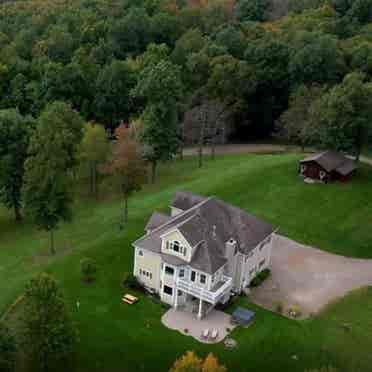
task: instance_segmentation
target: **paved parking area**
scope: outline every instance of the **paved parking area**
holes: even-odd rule
[[[179,310],[178,311],[172,308],[165,313],[162,318],[162,323],[169,328],[180,332],[185,335],[190,335],[200,342],[207,343],[216,343],[221,341],[236,327],[230,323],[231,316],[223,312],[219,311],[213,309],[205,318],[198,320],[195,314]],[[205,329],[209,329],[211,333],[215,328],[218,332],[218,337],[214,340],[205,340],[200,337]],[[185,332],[186,328],[188,332]]]
[[[299,307],[304,316],[320,311],[325,305],[344,295],[351,290],[372,284],[372,260],[356,259],[331,254],[309,246],[305,246],[285,237],[277,235],[274,240],[272,252],[272,275],[259,287],[252,290],[251,295],[253,302],[268,308],[276,310],[279,301],[286,310],[295,305]]]

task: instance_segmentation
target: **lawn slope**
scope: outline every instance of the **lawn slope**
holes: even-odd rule
[[[143,297],[138,305],[131,307],[120,305],[120,282],[125,273],[132,270],[133,251],[130,243],[141,234],[147,219],[155,209],[165,211],[175,191],[181,189],[217,196],[266,219],[280,228],[281,232],[304,243],[314,245],[329,251],[349,256],[372,257],[371,243],[372,239],[372,173],[370,168],[363,168],[351,184],[306,185],[297,177],[298,155],[223,156],[214,161],[208,161],[203,169],[197,169],[195,158],[169,164],[161,168],[159,182],[155,186],[148,185],[130,201],[130,223],[123,232],[118,227],[120,201],[113,194],[104,202],[98,203],[82,196],[76,204],[74,222],[61,227],[57,235],[59,254],[52,258],[47,255],[47,236],[28,225],[16,226],[7,212],[0,209],[0,314],[21,293],[25,281],[35,272],[46,270],[56,275],[62,286],[72,309],[80,331],[81,339],[78,362],[80,371],[166,371],[174,358],[190,348],[202,353],[214,351],[232,371],[264,370],[269,371],[302,371],[307,367],[331,364],[367,371],[372,369],[367,349],[372,340],[372,322],[369,315],[372,307],[371,290],[356,291],[315,319],[298,323],[259,309],[256,323],[247,330],[237,330],[234,335],[239,343],[239,349],[227,352],[220,345],[212,346],[201,345],[189,337],[185,337],[164,328],[160,321],[164,308]],[[79,259],[87,255],[96,259],[99,265],[99,276],[97,282],[88,286],[80,282]],[[353,326],[346,331],[342,323],[349,323]],[[76,301],[80,301],[80,309],[75,308]]]

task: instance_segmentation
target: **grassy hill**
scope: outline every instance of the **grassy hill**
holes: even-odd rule
[[[124,231],[119,231],[120,200],[114,195],[107,196],[105,201],[95,202],[82,195],[76,204],[74,222],[61,227],[57,234],[58,253],[54,258],[48,255],[48,237],[27,224],[15,226],[9,213],[0,209],[0,314],[4,311],[22,291],[25,282],[34,273],[43,270],[53,273],[61,283],[79,328],[81,340],[78,356],[78,371],[131,371],[135,368],[140,371],[166,371],[174,359],[186,350],[195,350],[202,354],[212,351],[218,355],[231,371],[263,370],[268,371],[302,371],[307,367],[318,367],[326,364],[347,367],[349,371],[372,370],[369,349],[372,339],[372,321],[369,315],[372,307],[372,290],[357,291],[333,306],[317,318],[299,323],[259,309],[257,320],[251,328],[236,331],[233,336],[239,343],[238,350],[226,351],[220,345],[206,346],[163,327],[160,321],[164,308],[143,296],[138,306],[126,307],[120,303],[121,290],[120,282],[126,272],[131,272],[133,253],[131,242],[141,235],[147,219],[155,209],[165,211],[175,191],[181,189],[217,196],[266,219],[280,228],[281,233],[307,244],[311,244],[332,252],[355,257],[372,257],[372,173],[370,168],[363,167],[353,182],[348,184],[306,185],[297,177],[298,155],[243,155],[219,157],[216,161],[208,161],[203,169],[196,169],[196,159],[191,158],[161,167],[158,184],[147,186],[130,201],[130,223]],[[99,265],[98,281],[89,286],[81,282],[79,261],[84,256],[94,257]],[[342,326],[345,322],[352,326],[347,330]],[[76,301],[80,301],[80,309],[75,308]]]

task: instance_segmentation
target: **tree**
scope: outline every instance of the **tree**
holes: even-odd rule
[[[91,194],[97,196],[97,186],[98,166],[106,161],[109,154],[110,148],[110,144],[104,127],[98,124],[94,123],[88,123],[85,127],[84,136],[80,145],[80,153],[81,159],[87,162],[89,170],[90,178],[90,190]]]
[[[318,369],[315,369],[307,370],[304,372],[339,372],[339,370],[338,369],[331,366],[325,366],[327,367],[322,367]]]
[[[178,359],[176,361],[170,371],[171,372],[226,372],[226,367],[219,364],[218,359],[214,355],[210,353],[204,360],[200,358],[193,352],[190,351]]]
[[[300,86],[290,97],[289,107],[279,118],[278,123],[279,137],[281,137],[292,143],[299,144],[304,152],[305,145],[309,144],[314,141],[316,128],[312,120],[311,113],[312,104],[324,93],[325,89],[318,86],[309,87],[305,86]]]
[[[72,366],[73,358],[77,341],[77,333],[68,311],[62,294],[54,278],[47,274],[43,273],[38,275],[27,284],[25,294],[24,300],[25,312],[24,310],[23,324],[25,349],[31,365],[41,372],[65,370],[67,366]]]
[[[236,15],[238,19],[242,22],[247,21],[255,21],[259,22],[266,21],[268,17],[270,2],[269,0],[239,0],[236,7]]]
[[[188,351],[187,353],[178,359],[176,361],[170,371],[171,372],[201,372],[203,363],[202,359],[201,359],[193,352]]]
[[[355,154],[357,159],[359,159],[361,149],[366,140],[371,129],[372,115],[372,84],[365,81],[365,75],[358,73],[350,73],[344,79],[341,84],[337,85],[328,92],[323,95],[314,105],[312,112],[313,122],[318,121],[320,139],[321,143],[324,147],[331,148],[336,150],[351,151]]]
[[[219,364],[218,360],[214,355],[210,353],[206,358],[203,363],[201,372],[226,372],[226,367]]]
[[[345,70],[345,66],[342,54],[338,45],[338,41],[335,37],[317,32],[302,32],[297,36],[293,44],[291,54],[289,66],[289,70],[293,84],[310,83],[338,83]]]
[[[128,120],[131,106],[130,91],[135,86],[134,74],[127,62],[115,60],[103,68],[98,75],[96,83],[96,93],[94,103],[95,108],[96,106],[96,115],[99,120],[106,125],[114,127],[122,120]]]
[[[159,63],[145,67],[140,75],[138,83],[133,92],[134,96],[141,98],[145,101],[146,106],[142,115],[143,125],[143,131],[142,140],[144,144],[147,159],[152,165],[152,182],[155,181],[156,170],[158,161],[165,161],[171,159],[176,154],[179,143],[178,112],[178,108],[177,103],[181,96],[182,87],[179,68],[166,59],[159,62]]]
[[[0,371],[5,372],[15,372],[16,356],[17,348],[15,339],[6,326],[2,323],[0,323]]]
[[[5,206],[14,210],[15,217],[18,222],[22,219],[21,209],[22,203],[21,191],[24,179],[24,164],[27,157],[27,150],[31,133],[33,126],[33,119],[29,117],[23,117],[16,109],[0,110],[0,200]]]
[[[233,112],[237,112],[243,108],[250,95],[254,93],[257,86],[257,79],[255,69],[245,61],[238,60],[230,55],[224,55],[214,58],[211,62],[211,72],[205,88],[206,94],[210,99],[215,100],[221,103],[219,114],[216,119],[215,129],[212,138],[212,153],[214,157],[215,140],[220,129],[219,126],[220,120],[228,111]]]
[[[97,272],[97,266],[94,260],[90,258],[83,258],[80,262],[82,277],[83,275],[83,280],[87,283],[89,283],[95,280],[95,276]]]
[[[83,128],[83,122],[79,115],[64,103],[56,102],[47,107],[38,120],[38,125],[31,138],[29,150],[30,154],[25,163],[25,179],[23,191],[26,212],[38,227],[50,233],[50,245],[51,253],[55,254],[54,243],[54,231],[62,220],[70,220],[72,215],[71,207],[72,201],[71,189],[72,185],[72,178],[70,172],[77,163],[78,146],[81,140]]]
[[[144,162],[142,158],[142,151],[141,147],[132,134],[131,129],[126,128],[123,124],[116,129],[115,133],[117,140],[114,146],[111,159],[105,168],[106,172],[112,175],[116,183],[119,187],[121,193],[124,199],[124,203],[123,224],[126,224],[128,220],[128,199],[134,192],[140,190],[146,175]]]

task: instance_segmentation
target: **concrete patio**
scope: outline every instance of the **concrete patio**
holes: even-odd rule
[[[217,343],[222,341],[236,326],[230,323],[231,316],[221,311],[213,310],[204,318],[200,320],[198,320],[195,314],[178,310],[172,308],[162,316],[162,322],[167,328],[176,330],[185,335],[190,335],[200,342],[205,343]],[[212,330],[218,330],[218,337],[214,340],[206,340],[201,337],[202,334],[205,329],[209,329],[211,334]]]

